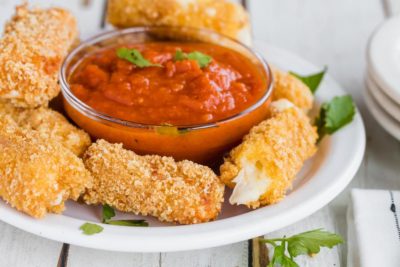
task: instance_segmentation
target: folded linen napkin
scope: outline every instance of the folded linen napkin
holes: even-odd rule
[[[351,203],[349,207],[347,216],[348,234],[348,267],[375,267],[379,266],[390,267],[400,267],[400,261],[400,191],[378,190],[369,190],[353,189],[351,193]]]

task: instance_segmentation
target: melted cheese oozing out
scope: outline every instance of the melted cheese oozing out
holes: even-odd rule
[[[270,183],[270,178],[262,172],[262,166],[258,166],[258,162],[254,164],[255,163],[244,161],[246,162],[242,162],[242,169],[233,181],[236,183],[232,194],[229,200],[230,203],[239,205],[243,204],[247,204],[258,200],[267,190]]]
[[[282,99],[275,101],[270,104],[270,107],[273,111],[278,112],[282,112],[290,108],[294,107],[294,104],[288,100],[286,99]]]

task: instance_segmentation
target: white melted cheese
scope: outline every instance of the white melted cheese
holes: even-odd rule
[[[176,0],[183,8],[186,8],[190,5],[188,4],[194,3],[197,1],[195,0]]]
[[[290,108],[294,107],[294,104],[288,100],[286,99],[281,99],[276,101],[275,101],[270,104],[271,109],[275,112],[282,112]]]
[[[233,181],[236,183],[232,194],[229,201],[232,205],[237,204],[237,205],[246,204],[256,201],[266,192],[270,183],[270,178],[263,173],[261,168],[256,164],[249,162],[242,162],[242,169]]]

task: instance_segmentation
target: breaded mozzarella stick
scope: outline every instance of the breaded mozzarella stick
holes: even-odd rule
[[[210,29],[238,40],[248,45],[251,45],[251,34],[249,18],[247,13],[241,5],[225,0],[110,0],[108,4],[108,21],[116,27],[124,28],[136,26],[170,26],[202,28]]]
[[[111,144],[104,140],[98,140],[85,152],[84,161],[86,167],[92,174],[94,178],[94,186],[85,193],[84,199],[87,204],[107,204],[121,211],[154,216],[162,221],[171,222],[177,222],[181,224],[191,224],[205,222],[215,219],[220,211],[223,200],[224,186],[210,168],[185,160],[176,163],[171,157],[151,156],[140,156],[131,151],[123,149],[121,144]]]
[[[234,189],[229,201],[232,204],[245,205],[251,208],[256,208],[260,206],[276,203],[280,201],[284,198],[286,191],[290,188],[295,177],[302,167],[305,161],[313,155],[316,151],[316,143],[318,136],[315,128],[310,123],[309,119],[302,111],[286,100],[279,100],[271,104],[272,114],[271,118],[252,128],[249,134],[245,136],[242,144],[232,150],[222,166],[220,167],[221,179],[224,183]]]
[[[64,202],[68,199],[76,200],[86,188],[91,186],[92,178],[90,174],[85,168],[82,160],[67,149],[50,139],[44,139],[35,131],[22,129],[13,123],[13,119],[5,117],[0,120],[0,197],[2,198],[13,207],[36,218],[43,218],[48,212],[55,213],[61,213],[64,209]]]
[[[51,109],[44,107],[33,109],[16,108],[12,104],[6,103],[0,101],[0,117],[8,115],[21,127],[28,130],[36,130],[42,138],[51,139],[60,143],[73,152],[75,155],[79,156],[91,145],[91,140],[88,134],[84,131],[70,124],[66,118],[61,114]]]
[[[282,99],[286,99],[293,103],[296,106],[306,112],[310,111],[313,106],[314,97],[312,93],[308,87],[304,83],[294,76],[289,73],[281,71],[275,68],[272,69],[274,81],[273,101]]]
[[[73,43],[77,37],[77,27],[75,19],[69,12],[57,8],[53,8],[45,10],[39,9],[33,9],[29,10],[26,5],[16,7],[16,13],[12,19],[6,24],[4,34],[0,41],[0,99],[9,99],[14,105],[22,107],[35,107],[45,105],[59,93],[60,89],[57,83],[58,77],[58,72],[62,61]]]

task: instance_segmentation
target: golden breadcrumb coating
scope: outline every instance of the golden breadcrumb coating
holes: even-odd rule
[[[191,224],[205,222],[215,219],[220,211],[223,200],[224,186],[210,168],[185,160],[176,163],[171,157],[163,157],[154,155],[148,156],[140,156],[131,151],[123,149],[121,144],[111,144],[104,140],[99,140],[91,145],[84,155],[84,162],[86,167],[92,174],[94,178],[93,187],[86,192],[84,199],[87,204],[107,204],[121,211],[154,216],[162,221],[175,222],[182,224]]]
[[[68,120],[61,114],[51,109],[44,107],[33,109],[16,108],[11,104],[0,101],[0,115],[3,116],[8,115],[21,127],[25,129],[36,130],[44,139],[51,139],[60,143],[73,152],[75,155],[79,156],[91,145],[91,140],[88,134],[84,131],[77,128],[68,122]]]
[[[35,131],[22,129],[15,124],[12,119],[6,116],[1,118],[0,123],[0,196],[13,207],[36,218],[41,218],[45,216],[47,212],[60,213],[64,210],[64,201],[68,199],[77,200],[80,195],[84,192],[85,188],[91,186],[92,178],[90,174],[85,168],[81,159],[76,156],[70,151],[51,139],[44,139]]]
[[[39,9],[33,9],[29,10],[26,5],[21,5],[16,8],[16,13],[12,19],[6,24],[4,35],[0,41],[0,99],[9,99],[14,105],[22,107],[34,107],[45,105],[59,93],[60,89],[57,83],[58,77],[58,71],[63,60],[72,44],[77,37],[77,27],[75,18],[69,12],[57,8],[53,8],[45,10]]]
[[[149,26],[183,26],[210,29],[239,40],[250,45],[251,39],[249,16],[242,6],[225,0],[110,0],[108,6],[108,21],[116,27]]]
[[[313,155],[316,151],[316,142],[318,138],[316,128],[311,125],[308,117],[300,110],[292,105],[292,107],[285,107],[284,111],[280,111],[272,110],[272,117],[269,119],[252,128],[249,134],[245,136],[243,142],[237,147],[232,150],[220,169],[222,181],[231,188],[235,188],[230,200],[232,204],[244,204],[249,207],[254,208],[265,205],[276,203],[280,201],[284,198],[286,191],[290,188],[295,177],[302,167],[305,161]],[[240,182],[242,188],[237,189],[237,182]],[[240,199],[246,203],[239,203],[235,200]],[[232,202],[232,196],[236,193],[235,199]],[[242,190],[239,192],[235,192],[235,190]],[[246,202],[245,198],[251,200]]]
[[[274,80],[273,101],[281,99],[287,99],[306,113],[313,108],[314,97],[312,93],[308,87],[304,83],[294,76],[286,72],[281,71],[275,68],[272,68],[273,76]]]

